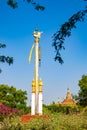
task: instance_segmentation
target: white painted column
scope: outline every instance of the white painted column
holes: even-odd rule
[[[43,101],[42,97],[43,99],[42,95],[42,91],[43,83],[41,78],[39,81],[39,115],[42,115],[42,108],[43,102],[41,101]]]
[[[35,93],[32,93],[31,102],[31,115],[35,115]]]
[[[43,105],[42,100],[43,102],[42,97],[42,92],[39,92],[39,115],[42,115],[42,103]]]
[[[32,89],[31,102],[31,115],[35,115],[35,80],[33,78],[32,83]]]
[[[35,96],[35,114],[39,114],[38,110],[39,106],[37,105],[39,105],[38,100],[39,100],[39,96],[38,93],[39,95],[38,90],[38,58],[39,60],[38,53],[38,47],[39,39],[37,37],[35,40],[35,82],[36,86],[34,87],[36,87]]]

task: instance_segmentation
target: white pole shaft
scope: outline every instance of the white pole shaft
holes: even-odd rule
[[[42,92],[39,92],[39,114],[42,115]]]
[[[37,105],[39,105],[38,100],[39,99],[38,94],[38,43],[39,45],[38,41],[39,43],[38,38],[36,38],[35,41],[35,76],[36,88],[35,101],[35,114],[39,114],[38,111],[39,106]]]
[[[31,106],[31,115],[35,115],[35,93],[32,93]]]

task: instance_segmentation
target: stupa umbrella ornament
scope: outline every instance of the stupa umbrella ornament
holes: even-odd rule
[[[41,36],[42,32],[39,32],[38,29],[36,29],[33,34],[34,38],[35,38],[34,42],[34,46],[33,44],[30,52],[29,61],[31,60],[33,48],[35,52],[35,59],[34,74],[34,79],[32,81],[32,90],[31,105],[31,115],[42,115],[42,86],[43,84],[41,79],[39,79],[39,52],[40,54],[39,50],[40,52],[39,47],[39,40]]]

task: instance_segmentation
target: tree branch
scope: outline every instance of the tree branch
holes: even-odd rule
[[[74,28],[76,28],[76,24],[77,22],[81,22],[84,21],[84,17],[87,12],[87,9],[81,11],[79,11],[70,18],[69,19],[68,21],[64,23],[58,31],[52,36],[53,40],[53,43],[52,44],[55,49],[56,53],[55,57],[55,61],[58,60],[60,64],[61,63],[62,65],[63,61],[63,60],[61,56],[60,51],[63,49],[65,49],[64,44],[65,38],[71,36],[71,30]]]
[[[37,3],[33,0],[24,0],[22,1],[27,1],[27,2],[32,4],[36,10],[41,10],[42,12],[45,8],[45,7],[41,5],[38,3]],[[18,2],[15,0],[7,0],[7,4],[14,9],[18,7]]]

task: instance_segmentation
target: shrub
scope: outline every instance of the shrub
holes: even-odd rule
[[[45,109],[48,109],[49,113],[59,113],[72,114],[78,114],[76,113],[80,112],[80,110],[79,106],[63,106],[55,104],[50,104],[52,105],[45,106]]]
[[[20,111],[14,108],[11,108],[6,106],[2,104],[0,104],[0,121],[3,121],[4,118],[9,117],[16,115],[19,115],[20,113]]]
[[[21,124],[21,122],[19,117],[5,118],[3,122],[1,130],[57,130],[56,127],[58,124],[54,123],[57,121],[55,120],[54,122],[54,118],[50,117],[49,119],[47,118],[37,116],[36,118],[32,119],[28,122],[24,123],[26,124]]]
[[[82,114],[85,116],[87,116],[87,107],[83,108]]]
[[[20,117],[16,116],[17,117],[14,116],[10,118],[9,117],[5,118],[4,119],[2,125],[1,130],[23,130],[22,127],[22,126],[21,122]]]
[[[2,126],[1,130],[87,130],[87,116],[85,116],[81,113],[82,114],[71,114],[65,115],[67,114],[60,113],[58,114],[57,113],[49,115],[49,117],[44,116],[44,114],[41,118],[41,116],[37,116],[24,124],[22,124],[20,119],[21,119],[20,117],[16,117],[8,118],[8,117],[3,120]]]

